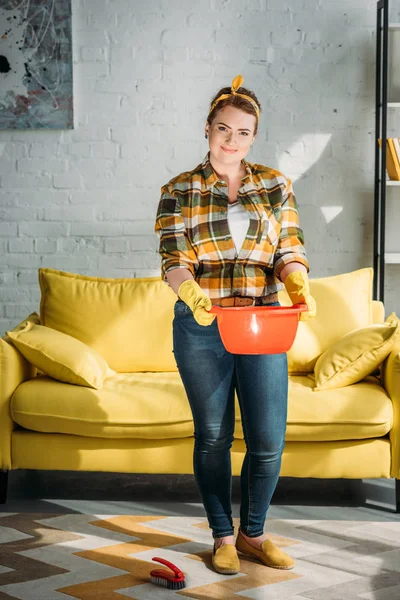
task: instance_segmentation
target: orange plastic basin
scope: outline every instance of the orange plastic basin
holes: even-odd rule
[[[212,306],[210,312],[216,314],[218,327],[222,342],[227,351],[236,354],[274,354],[287,352],[293,344],[297,331],[300,313],[308,310],[307,304],[299,304],[288,307],[280,306],[264,306],[228,307]]]

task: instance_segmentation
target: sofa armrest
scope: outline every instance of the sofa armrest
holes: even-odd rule
[[[36,368],[28,362],[11,342],[7,335],[0,339],[0,469],[7,470],[11,470],[11,435],[15,426],[10,414],[10,400],[14,392],[21,383],[35,377],[37,372]]]
[[[393,405],[393,425],[390,432],[391,450],[391,476],[400,479],[400,338],[396,344],[393,350],[381,365],[381,380],[382,384],[392,401]]]

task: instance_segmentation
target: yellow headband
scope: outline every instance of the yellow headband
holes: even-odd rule
[[[215,107],[217,103],[224,99],[228,98],[232,95],[240,96],[245,99],[252,104],[256,112],[257,118],[259,118],[259,108],[256,102],[249,96],[243,94],[239,94],[236,90],[240,88],[244,80],[243,76],[240,74],[233,79],[231,86],[231,92],[227,94],[223,94],[216,99],[211,106],[209,113],[210,114]]]

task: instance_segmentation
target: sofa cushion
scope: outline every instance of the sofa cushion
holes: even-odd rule
[[[105,361],[96,351],[80,341],[66,334],[45,326],[27,320],[18,327],[11,331],[6,332],[12,343],[30,363],[42,372],[57,380],[72,384],[90,387],[96,389],[101,389],[105,378],[117,374],[114,370],[110,369]]]
[[[313,390],[315,383],[310,376],[289,376],[288,426],[287,441],[324,441],[362,439],[380,437],[389,433],[393,424],[393,408],[392,401],[376,377],[369,376],[360,382],[340,389],[326,390],[316,393]]]
[[[315,318],[299,322],[297,334],[293,345],[288,354],[288,370],[291,374],[313,372],[316,361],[323,352],[342,337],[353,330],[373,324],[372,294],[373,268],[365,268],[351,272],[319,279],[310,279],[310,290],[317,303],[317,314]],[[285,289],[279,293],[279,298],[282,305],[292,305]]]
[[[179,438],[193,435],[193,426],[191,413],[179,374],[172,372],[155,373],[145,372],[143,373],[118,373],[114,376],[106,379],[101,390],[95,390],[66,384],[52,380],[44,375],[20,385],[15,392],[11,400],[11,413],[14,421],[25,428],[37,431],[62,433],[105,438],[141,438],[158,439]]]
[[[95,349],[105,360],[110,368],[118,372],[169,371],[177,371],[172,348],[172,331],[173,307],[177,297],[170,287],[159,278],[122,278],[112,279],[73,274],[43,267],[39,271],[39,280],[41,292],[40,314],[41,324],[68,334]]]
[[[399,332],[399,321],[394,314],[385,323],[371,325],[365,328],[358,329],[346,335],[326,350],[317,360],[314,371],[316,384],[314,391],[345,387],[359,381],[375,371],[392,350]]]
[[[18,387],[11,400],[11,412],[13,420],[24,428],[38,431],[70,434],[103,438],[126,438],[163,439],[193,436],[193,419],[179,373],[119,373],[105,380],[102,390],[97,390],[61,383],[44,376],[25,382]],[[312,391],[314,384],[307,376],[290,376],[289,381],[289,402],[287,436],[287,441],[306,441],[339,440],[372,438],[386,435],[392,427],[392,403],[383,388],[372,378],[340,390],[328,390],[317,394]],[[236,417],[235,438],[243,438],[239,407],[236,399],[235,404]]]

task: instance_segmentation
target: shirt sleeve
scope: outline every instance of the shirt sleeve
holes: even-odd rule
[[[274,273],[279,279],[279,275],[284,266],[292,262],[297,262],[303,264],[307,269],[307,274],[309,271],[309,265],[304,245],[304,235],[302,230],[299,225],[298,205],[294,194],[291,180],[285,177],[285,187],[283,193],[283,198],[281,208],[281,230],[277,248],[274,259]]]
[[[166,273],[171,270],[177,268],[186,268],[190,270],[191,274],[195,277],[195,273],[198,267],[198,262],[196,254],[188,238],[184,220],[178,199],[173,195],[173,191],[166,186],[161,187],[161,195],[156,216],[155,231],[159,238],[159,252],[161,256],[161,278],[168,283],[166,277]]]

